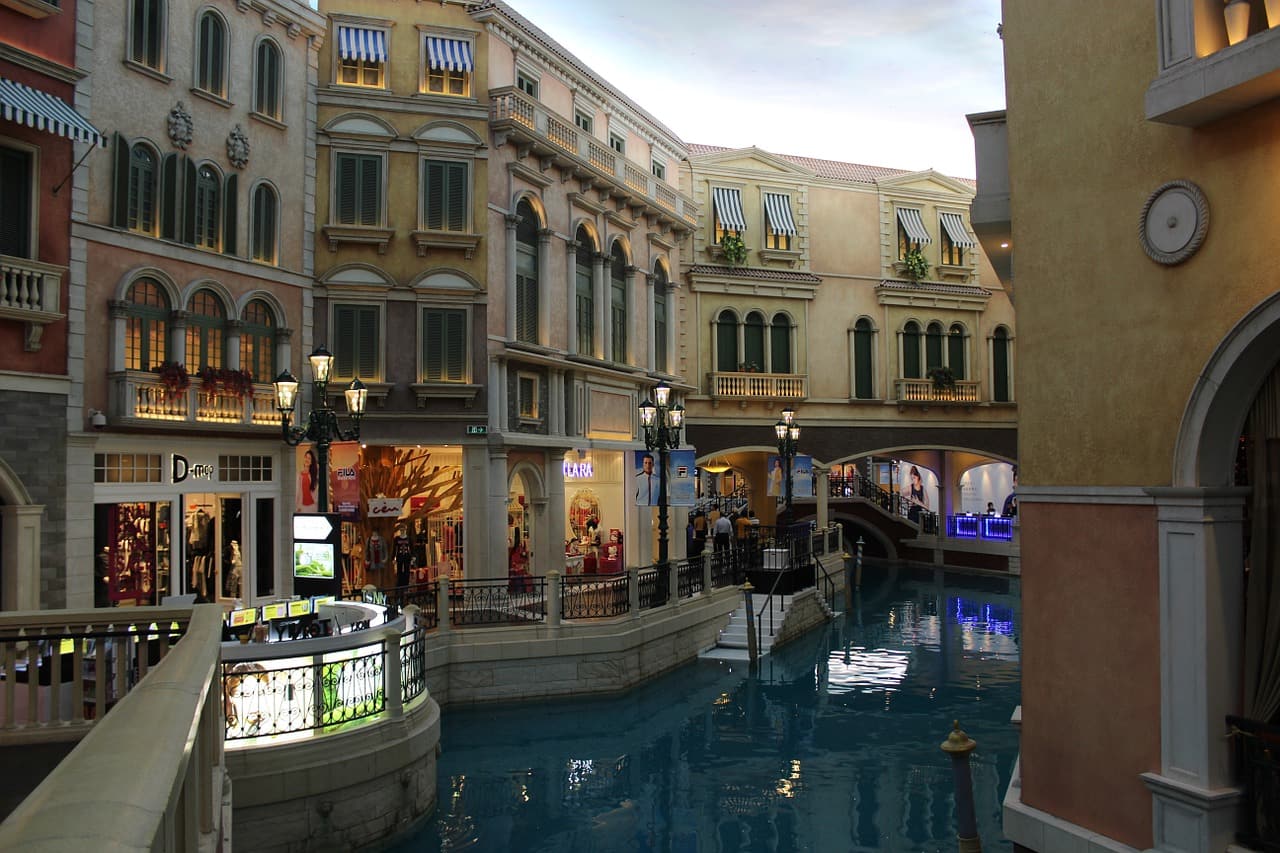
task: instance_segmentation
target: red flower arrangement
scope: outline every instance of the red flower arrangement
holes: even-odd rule
[[[165,361],[155,368],[155,372],[159,377],[161,383],[165,386],[168,396],[175,397],[184,393],[190,388],[190,377],[186,368],[182,363]]]
[[[229,394],[243,400],[252,395],[254,388],[253,378],[249,371],[230,368],[214,368],[206,366],[200,370],[198,375],[202,382],[202,389],[208,395]]]

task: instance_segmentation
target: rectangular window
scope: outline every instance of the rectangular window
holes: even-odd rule
[[[351,26],[338,26],[338,48],[337,83],[370,88],[384,88],[387,59],[387,32],[383,30]]]
[[[161,483],[161,456],[157,454],[97,453],[94,457],[94,483]]]
[[[518,71],[516,81],[517,88],[522,91],[530,97],[536,99],[538,98],[538,81],[532,77]]]
[[[720,243],[724,236],[731,234],[741,236],[746,229],[746,225],[741,196],[741,192],[738,188],[712,187],[713,215],[713,234],[715,243]]]
[[[420,91],[425,93],[453,97],[470,97],[471,76],[473,71],[473,42],[468,38],[456,38],[445,35],[425,34],[421,41],[421,52],[422,76],[420,80]]]
[[[575,125],[587,133],[591,133],[593,128],[593,121],[591,116],[579,111],[575,111]]]
[[[0,208],[0,254],[21,258],[29,258],[31,254],[33,164],[32,153],[12,148],[0,147],[0,197],[6,201]]]
[[[381,156],[346,153],[338,153],[335,158],[335,187],[334,198],[335,224],[374,226],[380,225],[382,204],[381,195],[382,184],[381,171],[382,160]]]
[[[778,250],[790,250],[792,246],[792,236],[797,233],[791,209],[790,197],[784,194],[769,192],[764,192],[763,197],[765,212],[766,248]]]
[[[219,478],[220,482],[272,482],[273,458],[270,456],[229,455],[219,455],[218,460]]]
[[[947,265],[954,265],[958,266],[963,265],[964,261],[963,257],[964,249],[953,241],[944,227],[940,235],[940,263]]]
[[[466,311],[461,309],[440,309],[428,308],[423,310],[422,341],[422,382],[446,382],[463,383],[467,381]]]
[[[609,141],[611,148],[620,154],[625,154],[625,138],[619,135],[611,133],[609,137]]]
[[[428,69],[427,76],[427,89],[428,93],[460,97],[465,97],[469,95],[469,88],[470,76],[467,72],[444,69]]]
[[[425,159],[423,174],[423,229],[429,230],[467,232],[468,163]]]
[[[332,370],[334,378],[348,379],[378,380],[380,376],[380,313],[378,307],[369,305],[334,305],[331,343],[335,358]]]
[[[652,160],[651,167],[652,174],[660,180],[665,180],[665,164],[657,159]]]
[[[539,418],[538,409],[538,377],[532,374],[520,373],[517,378],[518,400],[518,414],[521,419],[535,419]]]

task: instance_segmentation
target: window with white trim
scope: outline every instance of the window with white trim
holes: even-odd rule
[[[383,191],[382,181],[383,161],[382,155],[348,152],[337,152],[334,156],[334,190],[332,222],[336,224],[370,226],[382,225]]]
[[[423,230],[468,232],[469,163],[425,158],[423,162],[422,225]]]
[[[199,19],[196,50],[196,88],[220,97],[225,97],[227,70],[226,62],[227,44],[226,26],[218,14],[210,10],[203,13]]]
[[[615,133],[610,133],[609,138],[610,147],[619,154],[625,154],[625,150],[626,146],[625,137]]]
[[[337,56],[335,82],[344,85],[372,88],[385,88],[387,69],[389,32],[385,28],[370,26],[338,25],[337,30],[338,35],[335,46]]]
[[[520,372],[517,376],[517,393],[518,415],[521,419],[534,420],[539,418],[538,396],[539,392],[539,377],[535,374]]]
[[[210,289],[201,289],[192,296],[188,309],[189,313],[186,332],[186,364],[192,373],[207,367],[217,369],[225,367],[227,323],[227,315],[221,299]]]
[[[654,176],[660,180],[665,180],[665,163],[657,159],[653,159],[651,162],[651,171]]]
[[[593,129],[593,118],[585,112],[576,109],[574,115],[576,126],[588,134],[592,133]]]
[[[378,305],[340,304],[333,305],[330,345],[334,355],[332,371],[333,378],[346,380],[357,379],[378,381],[381,376],[381,351],[380,347],[381,311]]]
[[[516,80],[516,87],[530,97],[536,100],[538,96],[539,81],[534,77],[522,71],[517,71]]]
[[[251,212],[251,256],[253,260],[271,264],[277,264],[278,196],[269,184],[261,183],[254,189]]]
[[[151,371],[168,359],[170,304],[167,293],[158,282],[150,278],[140,278],[131,285],[126,296],[125,359],[125,370]]]
[[[464,383],[468,381],[467,358],[467,313],[465,309],[445,308],[423,308],[421,334],[422,347],[421,382]]]
[[[280,49],[273,40],[265,38],[259,42],[255,51],[253,111],[279,121],[282,116],[283,63]]]
[[[471,37],[459,38],[453,35],[430,32],[422,35],[422,73],[421,92],[452,97],[469,97],[471,93],[474,46]]]
[[[166,0],[132,0],[130,7],[129,38],[129,60],[157,71],[164,71],[164,55],[166,16]]]
[[[246,306],[242,315],[241,338],[241,369],[248,371],[256,383],[271,382],[276,377],[276,333],[277,325],[273,311],[263,299],[253,299]]]

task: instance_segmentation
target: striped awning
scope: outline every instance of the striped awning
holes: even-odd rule
[[[426,42],[428,68],[461,72],[473,72],[473,64],[470,41],[431,36],[426,36]]]
[[[734,188],[713,187],[713,203],[720,227],[726,230],[737,231],[746,231],[746,224],[742,205],[740,189]]]
[[[103,135],[90,123],[59,97],[8,79],[0,78],[0,117],[40,130],[47,131],[63,137],[101,147],[107,147]]]
[[[913,242],[924,244],[930,243],[931,239],[922,221],[920,210],[911,208],[898,208],[897,212],[899,221],[907,233],[909,239]]]
[[[339,53],[341,59],[382,63],[387,61],[386,35],[385,31],[347,26],[339,26],[338,31]]]
[[[775,233],[789,235],[796,235],[796,228],[792,215],[789,196],[780,194],[764,192],[764,204],[767,218],[770,226]]]
[[[977,242],[970,236],[959,214],[948,212],[940,212],[940,221],[951,241],[954,245],[967,248],[977,247]]]

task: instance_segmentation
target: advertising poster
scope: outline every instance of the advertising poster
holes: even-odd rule
[[[812,467],[812,457],[808,455],[797,455],[792,460],[792,498],[814,497]],[[767,463],[768,475],[766,487],[766,495],[772,497],[785,498],[784,473],[785,462],[782,457],[776,454],[770,454]]]
[[[359,442],[342,442],[332,444],[330,448],[330,467],[332,487],[332,495],[331,510],[340,514],[345,521],[360,521]]]
[[[694,506],[696,479],[695,450],[674,450],[667,453],[667,506]],[[638,507],[659,506],[661,479],[657,467],[658,453],[645,450],[634,451],[634,476],[635,502]]]
[[[294,512],[312,513],[318,511],[318,493],[320,474],[317,454],[312,444],[304,443],[295,447],[297,475]]]
[[[907,517],[911,520],[917,520],[921,510],[935,511],[933,504],[938,492],[938,480],[936,474],[929,469],[907,461],[896,462],[898,479],[897,488],[907,507]]]

